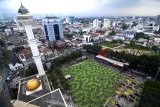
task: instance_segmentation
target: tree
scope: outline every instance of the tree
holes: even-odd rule
[[[68,82],[67,81],[63,84],[63,88],[66,90],[69,90],[70,86]]]
[[[24,34],[25,33],[21,32],[20,31],[19,36],[24,36]]]
[[[12,50],[12,51],[17,53],[21,50],[25,48],[22,46],[21,47],[17,47]]]
[[[150,51],[152,49],[150,47],[146,47],[139,45],[135,44],[135,41],[130,41],[130,44],[127,44],[126,43],[125,48],[135,49],[142,50]]]
[[[129,27],[129,26],[124,23],[122,25],[122,29],[125,30]]]
[[[59,76],[61,84],[64,84],[67,80],[64,76],[62,72],[60,76]]]
[[[99,51],[100,52],[102,49],[102,47],[96,44],[92,45],[84,45],[83,48],[84,49],[88,52],[92,54],[97,55]]]
[[[137,40],[140,38],[149,39],[149,36],[141,32],[140,33],[136,33],[134,38]]]
[[[119,43],[122,44],[123,42],[123,40],[112,40],[111,44],[112,43],[115,44]]]
[[[44,70],[47,71],[48,69],[46,64],[43,64]]]
[[[67,38],[72,38],[73,36],[73,34],[69,32],[64,32],[64,36]]]
[[[54,70],[56,75],[59,76],[60,76],[61,72],[60,67],[56,67]]]
[[[57,81],[57,79],[55,75],[54,76],[53,72],[49,72],[47,73],[49,78],[49,79],[52,83],[52,84],[55,89],[59,87],[58,85],[59,85]]]
[[[13,45],[13,43],[9,43],[7,44],[8,46]]]
[[[0,39],[0,45],[1,47],[5,47],[6,46],[4,41]]]
[[[116,34],[116,33],[113,29],[109,34],[109,36],[112,36]]]
[[[7,49],[3,49],[1,50],[2,54],[2,59],[0,59],[1,60],[2,60],[4,65],[7,65],[8,64],[10,51],[7,50]]]
[[[159,107],[160,103],[160,82],[158,81],[153,82],[152,80],[148,80],[150,81],[146,81],[144,85],[144,86],[140,100],[138,107]]]
[[[11,99],[17,99],[18,92],[18,88],[10,88],[9,92],[10,90]]]
[[[23,71],[24,73],[25,78],[26,77],[34,75],[38,73],[37,67],[35,65],[33,66],[27,67],[29,68]]]
[[[135,46],[135,41],[130,41],[130,45],[133,46]]]
[[[158,47],[154,45],[153,47],[152,45],[152,49],[156,54],[158,50]]]
[[[69,55],[60,57],[53,60],[51,64],[51,68],[54,70],[58,67],[59,67],[63,64],[67,62],[69,62],[73,60],[82,56],[82,54],[81,50],[77,50],[75,51],[70,54]]]

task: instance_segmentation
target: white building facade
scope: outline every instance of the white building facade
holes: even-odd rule
[[[103,27],[106,28],[110,28],[111,26],[111,21],[108,19],[104,19]]]
[[[93,20],[93,28],[100,28],[101,26],[101,21],[98,20],[98,19],[94,19],[96,20]]]

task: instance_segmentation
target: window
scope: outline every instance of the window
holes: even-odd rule
[[[60,35],[59,28],[58,24],[56,24],[53,26],[55,34],[55,38],[56,40],[60,40]]]
[[[44,27],[46,35],[48,35],[47,26],[45,24]]]

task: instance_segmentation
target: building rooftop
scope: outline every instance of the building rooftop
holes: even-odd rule
[[[21,79],[19,83],[18,97],[16,98],[19,100],[26,102],[30,101],[38,97],[40,97],[40,96],[45,94],[51,91],[49,83],[46,75],[39,77],[38,76],[39,81],[40,79],[42,84],[43,89],[42,90],[31,95],[26,96],[26,88],[25,90],[27,81],[33,78],[36,78],[37,76],[38,75],[34,75],[26,78]]]
[[[55,44],[57,47],[62,47],[66,46],[66,42],[65,41],[57,40]]]
[[[44,54],[47,54],[48,53],[53,51],[46,46],[42,46],[39,48]]]
[[[17,101],[12,100],[11,102],[13,105],[13,107],[24,107],[24,105],[27,105],[26,107],[40,107],[32,104],[28,104],[28,106],[27,103],[22,101],[16,100]]]
[[[57,89],[53,91],[51,91],[50,85],[48,81],[48,79],[46,75],[39,77],[36,75],[31,76],[26,78],[21,79],[19,83],[19,87],[17,99],[18,100],[25,102],[27,103],[21,107],[28,107],[28,105],[32,104],[32,105],[43,107],[66,107],[66,104],[61,92],[60,89]],[[31,79],[33,78],[38,78],[41,82],[42,86],[42,90],[41,90],[30,95],[26,95],[26,91],[25,86],[26,88],[26,82]]]
[[[32,58],[32,53],[30,49],[31,48],[23,48],[25,49],[21,49],[20,52],[17,53],[21,56],[22,59],[26,58],[25,59],[27,60]]]
[[[72,40],[73,43],[78,44],[82,43],[84,41],[80,40],[76,39],[77,40]]]
[[[14,65],[17,63],[21,63],[19,59],[18,58],[15,53],[10,53],[9,56],[9,62],[13,64]]]
[[[61,93],[60,89],[56,89],[56,90],[50,92],[36,99],[29,102],[28,104],[32,104],[41,106],[42,107],[66,107],[67,106]]]

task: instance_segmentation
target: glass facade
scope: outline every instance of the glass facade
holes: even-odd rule
[[[55,38],[56,40],[60,40],[60,35],[59,28],[58,24],[56,24],[53,26],[55,34]]]
[[[58,18],[48,18],[50,19],[46,18],[42,20],[44,28],[44,32],[47,40],[51,41],[52,42],[58,40],[63,40],[64,38],[63,32],[63,28],[62,21]]]

